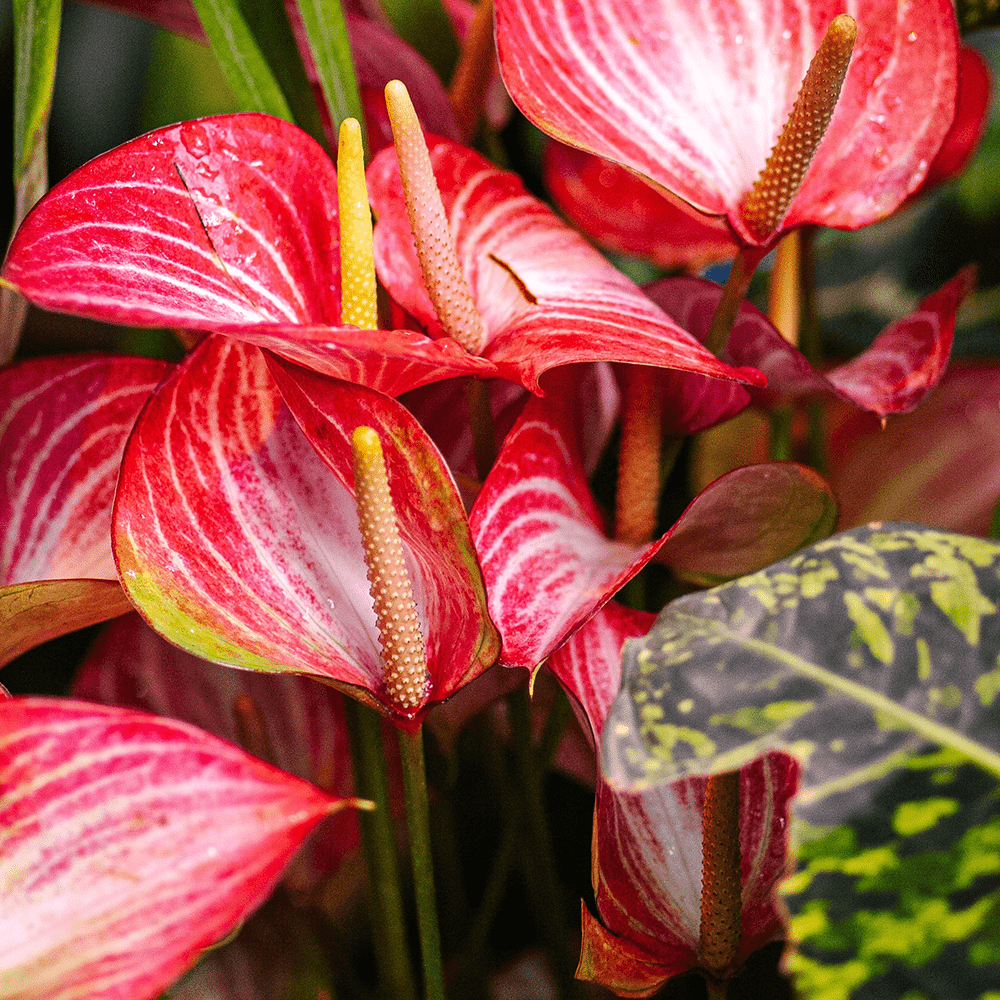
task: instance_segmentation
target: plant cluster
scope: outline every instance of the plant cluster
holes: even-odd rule
[[[15,230],[0,275],[0,613],[0,663],[42,664],[61,638],[89,628],[86,654],[58,695],[44,675],[0,690],[0,999],[577,997],[1000,998],[1000,543],[994,539],[1000,399],[996,363],[949,365],[960,307],[976,299],[977,268],[965,265],[903,308],[848,361],[829,353],[817,283],[830,230],[848,247],[913,217],[972,163],[989,120],[991,67],[960,31],[990,22],[990,11],[945,0],[740,0],[445,0],[202,0],[111,5],[210,46],[231,91],[233,112],[163,125],[95,158],[46,191],[46,131],[59,29],[60,0],[15,0]],[[28,306],[121,327],[172,331],[174,355],[18,353]],[[528,122],[547,138],[528,171]]]

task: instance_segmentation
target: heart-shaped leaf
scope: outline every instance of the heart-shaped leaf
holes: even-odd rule
[[[621,787],[643,787],[686,773],[707,773],[740,765],[768,748],[783,748],[800,756],[804,769],[798,811],[812,822],[836,822],[853,800],[847,793],[905,763],[906,757],[928,740],[956,748],[996,774],[1000,774],[999,721],[1000,671],[997,666],[1000,543],[902,524],[875,524],[834,536],[764,570],[703,593],[689,595],[667,605],[647,639],[627,644],[623,690],[610,712],[604,749],[605,774]]]
[[[59,699],[17,698],[0,702],[0,876],[5,888],[0,905],[0,994],[13,997],[84,998],[154,998],[196,960],[199,953],[228,932],[262,902],[308,831],[324,816],[346,804],[189,725],[133,711]]]
[[[853,57],[831,124],[781,227],[807,223],[855,229],[891,212],[921,183],[954,117],[957,74],[957,27],[951,0],[911,4],[896,0],[863,0],[783,6],[757,1],[735,5],[725,0],[670,0],[627,6],[611,0],[591,0],[583,11],[567,0],[496,0],[497,43],[502,73],[512,97],[528,118],[560,140],[617,161],[706,212],[725,216],[745,242],[758,242],[745,226],[739,206],[761,171],[791,109],[807,69],[833,16],[846,10],[857,20],[858,34]]]
[[[118,586],[110,541],[111,508],[125,441],[143,404],[172,366],[156,360],[95,355],[28,360],[0,371],[0,395],[6,403],[0,426],[0,472],[6,487],[0,494],[0,604],[7,627],[0,642],[0,664],[45,640],[126,612],[130,606]]]
[[[396,401],[370,391],[276,363],[274,370],[293,410],[286,406],[260,351],[222,338],[208,338],[150,401],[126,450],[115,513],[115,551],[124,587],[147,619],[166,638],[194,654],[213,661],[255,669],[313,674],[326,678],[383,711],[396,713],[384,695],[384,674],[354,495],[350,437],[357,426],[370,426],[380,435],[428,659],[431,686],[414,718],[393,714],[400,723],[411,723],[495,660],[496,638],[485,612],[485,597],[460,498],[436,450],[414,420]]]

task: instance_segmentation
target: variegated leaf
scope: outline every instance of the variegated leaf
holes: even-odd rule
[[[769,748],[783,748],[799,756],[804,766],[799,811],[812,822],[832,822],[869,790],[865,784],[889,772],[930,740],[959,750],[995,774],[1000,774],[1000,699],[999,543],[902,524],[874,524],[827,539],[758,573],[702,593],[685,596],[667,606],[647,638],[627,645],[623,689],[609,715],[604,746],[604,772],[620,787],[645,787],[685,773],[703,773],[735,767]]]

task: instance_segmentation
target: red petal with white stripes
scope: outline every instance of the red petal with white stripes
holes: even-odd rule
[[[463,271],[483,320],[488,342],[481,355],[496,364],[504,375],[538,393],[538,378],[546,369],[578,362],[605,360],[643,364],[758,384],[763,380],[754,369],[734,369],[718,361],[674,321],[643,296],[640,290],[540,201],[527,193],[518,175],[501,171],[475,152],[450,141],[431,138],[430,154]],[[375,234],[375,257],[379,276],[394,298],[433,333],[441,331],[419,268],[403,197],[395,151],[386,149],[373,160],[367,175],[373,206],[379,219]]]
[[[891,212],[921,183],[953,119],[957,81],[957,25],[951,0],[755,0],[738,4],[725,0],[496,0],[497,43],[503,78],[512,97],[529,119],[558,139],[621,163],[705,212],[726,216],[747,243],[757,242],[742,224],[738,207],[760,173],[792,107],[807,68],[832,18],[845,11],[857,20],[859,38],[834,116],[782,228],[809,222],[849,229],[865,225]]]
[[[322,817],[346,804],[187,724],[132,711],[60,699],[16,698],[0,702],[0,881],[5,886],[0,909],[0,995],[45,1000],[152,999],[195,962],[200,952],[228,933],[264,900],[306,834]]]
[[[372,426],[381,438],[428,655],[432,686],[420,714],[491,663],[497,640],[485,614],[485,599],[459,496],[435,449],[410,415],[389,397],[279,364],[273,368],[293,402],[295,417],[284,401],[260,351],[222,338],[209,338],[188,358],[145,410],[126,451],[115,512],[114,545],[123,586],[154,628],[175,644],[202,658],[247,668],[318,675],[350,688],[352,694],[385,711],[393,711],[382,697],[383,669],[354,497],[349,440],[357,425]]]
[[[549,379],[545,398],[531,400],[509,436],[471,511],[470,525],[486,583],[491,617],[501,632],[503,663],[534,669],[654,556],[663,540],[642,546],[613,541],[606,536],[601,515],[591,495],[582,464],[580,434],[580,405],[573,393],[572,375]]]
[[[605,984],[627,996],[649,996],[670,977],[698,968],[702,866],[702,820],[707,776],[682,779],[639,792],[617,791],[605,782],[599,782],[595,822],[594,886],[600,922],[586,912],[579,976]],[[788,848],[789,808],[798,784],[799,765],[792,756],[772,751],[740,769],[740,830],[742,895],[741,934],[736,964],[741,964],[754,950],[784,934],[784,910],[776,891],[779,881],[791,872],[793,861]]]
[[[461,374],[496,375],[496,367],[484,359],[471,358],[453,342],[438,344],[408,331],[365,331],[340,326],[339,232],[335,168],[320,146],[297,127],[270,116],[244,113],[190,121],[151,132],[92,160],[53,188],[28,217],[11,245],[2,275],[38,306],[113,323],[214,331],[245,339],[315,369],[396,394],[434,380]]]
[[[111,508],[125,441],[143,404],[172,366],[150,359],[93,355],[28,360],[0,371],[0,396],[6,405],[0,420],[0,475],[5,486],[0,492],[0,610],[6,625],[0,641],[0,664],[38,643],[125,612],[129,606],[118,586],[110,540]]]

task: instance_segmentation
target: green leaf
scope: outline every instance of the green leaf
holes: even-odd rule
[[[237,0],[193,0],[193,4],[225,76],[237,99],[240,110],[269,114],[290,121],[294,121],[288,102],[268,61]]]
[[[47,188],[46,136],[52,97],[61,15],[61,0],[13,0],[15,49],[14,92],[14,148],[13,177],[15,188],[14,231]],[[27,302],[8,287],[0,290],[0,365],[10,360],[16,350],[27,307]]]
[[[364,129],[364,117],[347,28],[340,0],[300,0],[298,5],[319,79],[336,133],[345,118],[356,118]]]
[[[1000,776],[1000,615],[1000,543],[903,524],[874,524],[829,538],[759,572],[709,591],[684,597],[667,606],[646,638],[628,642],[624,656],[624,683],[605,726],[604,771],[614,784],[637,789],[682,775],[736,768],[771,747],[791,751],[804,763],[798,811],[814,822],[831,822],[824,812],[832,796],[842,822],[844,796],[892,773],[928,740],[955,749]]]
[[[851,815],[849,823],[829,830],[800,831],[799,871],[783,887],[793,916],[789,925],[797,947],[792,961],[798,993],[805,1000],[879,1000],[884,997],[923,997],[927,1000],[982,997],[997,982],[1000,957],[1000,826],[997,783],[950,751],[937,751],[912,760],[877,795],[864,811]]]
[[[440,0],[382,0],[382,5],[391,20],[394,31],[428,61],[443,81],[449,82],[458,58],[459,48],[453,27]]]

